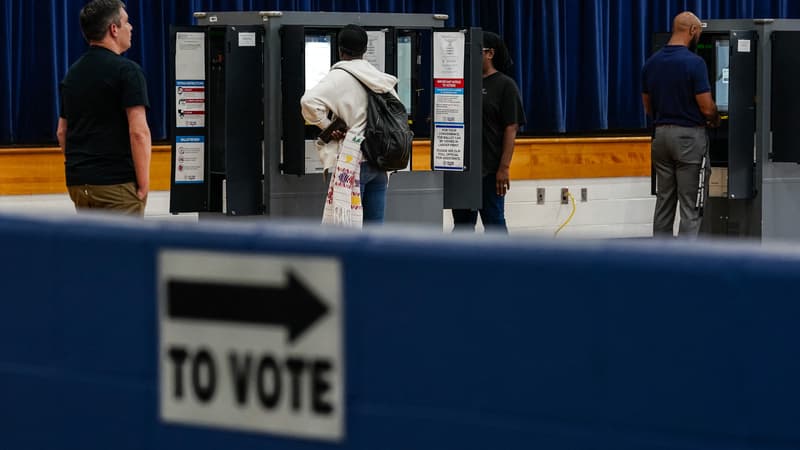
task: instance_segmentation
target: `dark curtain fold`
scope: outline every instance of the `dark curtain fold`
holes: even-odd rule
[[[14,11],[10,2],[5,2],[2,6],[0,21],[0,92],[0,143],[16,141],[16,137],[13,133],[13,128],[14,122],[12,118],[14,109],[11,96],[13,85],[12,68],[13,58],[12,54],[13,42],[13,26]]]
[[[476,0],[131,0],[127,3],[134,29],[134,44],[127,56],[141,64],[147,77],[152,107],[149,117],[154,139],[167,139],[167,73],[170,24],[190,25],[193,11],[264,10],[423,13],[442,13],[450,15],[447,26],[478,26],[503,35],[515,64],[509,72],[519,84],[528,119],[526,131],[537,133],[577,132],[642,128],[645,123],[640,101],[639,70],[649,55],[652,32],[669,30],[672,17],[680,11],[691,10],[703,19],[744,18],[800,18],[800,0],[536,0],[530,1]],[[68,68],[86,49],[78,24],[78,12],[86,0],[0,0],[2,28],[0,46],[0,144],[53,143],[58,114],[58,84]]]

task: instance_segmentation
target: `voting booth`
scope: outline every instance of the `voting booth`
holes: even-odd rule
[[[797,87],[800,71],[796,56],[800,49],[800,20],[757,19],[753,20],[712,20],[705,22],[697,52],[706,62],[713,97],[718,107],[722,120],[719,128],[709,130],[711,177],[701,181],[709,185],[710,193],[704,207],[703,232],[708,234],[768,239],[795,239],[800,237],[800,228],[796,227],[800,216],[797,200],[800,196],[800,148],[797,144],[796,118],[800,116],[800,94]],[[660,49],[670,37],[665,33],[658,33],[654,38],[654,49]]]
[[[447,16],[424,14],[371,14],[263,11],[259,12],[196,12],[197,26],[172,28],[172,77],[175,92],[172,115],[173,147],[170,212],[222,213],[231,216],[264,216],[320,219],[328,186],[314,145],[320,130],[303,120],[299,101],[305,91],[318,83],[338,60],[337,32],[347,24],[357,24],[367,30],[369,46],[364,58],[380,70],[398,77],[397,92],[408,113],[408,121],[417,138],[430,140],[430,147],[416,143],[413,158],[431,159],[391,174],[387,196],[386,221],[441,225],[443,208],[478,208],[481,204],[481,62],[482,34],[480,29],[443,29]]]

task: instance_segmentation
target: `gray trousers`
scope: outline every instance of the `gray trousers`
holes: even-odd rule
[[[651,149],[651,154],[656,176],[656,195],[657,199],[654,213],[653,232],[655,237],[672,237],[675,218],[676,204],[680,202],[680,214],[679,237],[696,238],[702,222],[702,210],[708,195],[708,182],[710,174],[709,147],[706,129],[698,127],[694,128],[671,126],[662,126],[657,128]]]

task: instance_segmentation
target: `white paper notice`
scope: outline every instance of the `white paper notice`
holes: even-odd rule
[[[434,63],[433,78],[455,78],[464,79],[465,45],[465,34],[458,32],[438,32],[434,34]]]
[[[200,136],[176,136],[175,167],[175,184],[199,184],[204,182],[204,137]]]
[[[196,128],[205,126],[205,85],[204,81],[197,81],[179,80],[176,84],[176,106],[175,110],[176,114],[176,128]]]
[[[367,31],[368,41],[367,49],[363,57],[381,72],[385,72],[386,62],[386,37],[384,31]]]
[[[305,140],[305,174],[322,173],[324,172],[323,163],[322,165],[317,147],[314,140]]]
[[[205,80],[205,33],[199,32],[178,32],[176,35],[176,80]]]
[[[434,131],[434,147],[435,151],[434,166],[434,170],[453,171],[464,171],[464,155],[465,141],[464,143],[465,131],[464,126],[452,125],[454,126],[437,126]]]
[[[750,53],[751,51],[751,40],[744,40],[744,39],[738,41],[738,52],[743,53]]]
[[[238,35],[238,43],[239,47],[256,47],[256,32],[240,32]]]

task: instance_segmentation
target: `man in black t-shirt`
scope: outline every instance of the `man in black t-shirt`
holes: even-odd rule
[[[65,154],[65,167],[67,188],[77,210],[91,208],[110,209],[129,214],[143,215],[149,188],[149,177],[151,153],[151,135],[146,119],[146,111],[149,106],[146,82],[140,66],[120,55],[131,47],[132,28],[124,4],[118,0],[93,0],[84,6],[80,13],[81,30],[90,47],[70,68],[60,86],[61,109],[58,127],[58,141]]]
[[[482,223],[487,231],[507,232],[504,208],[504,198],[510,187],[510,167],[516,135],[520,125],[525,124],[525,116],[518,88],[513,79],[501,72],[508,69],[511,63],[507,48],[501,38],[496,33],[484,32],[483,43],[483,111],[482,206],[479,211],[464,209],[456,209],[452,210],[455,231],[473,231],[480,211]]]

